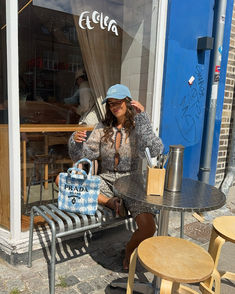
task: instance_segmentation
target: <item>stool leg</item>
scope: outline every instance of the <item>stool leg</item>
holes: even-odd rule
[[[212,276],[215,282],[215,294],[220,294],[221,284],[221,280],[219,272],[218,273],[217,269],[214,269],[213,274],[212,272]]]
[[[130,260],[129,271],[128,277],[127,288],[126,294],[132,294],[133,290],[134,280],[135,271],[136,267],[137,255],[137,249],[135,249],[131,256]]]
[[[225,279],[234,280],[235,282],[235,273],[230,272],[220,271],[220,274],[221,278]]]
[[[217,270],[219,259],[221,253],[221,249],[224,243],[225,243],[225,239],[218,235],[214,228],[212,230],[209,247],[208,251],[213,259],[214,261],[214,268]],[[210,289],[212,289],[214,279],[212,277],[208,279],[203,283]]]
[[[191,288],[188,287],[183,285],[180,285],[180,286],[176,292],[175,292],[173,288],[172,294],[173,293],[188,294],[198,294],[200,293],[196,291]],[[211,294],[213,293],[209,293],[207,294]]]
[[[214,228],[213,228],[210,240],[208,251],[212,257],[214,261],[215,265],[215,268],[217,268],[219,260],[219,259],[221,253],[221,249],[224,243],[225,243],[225,239],[218,235]]]
[[[213,293],[216,294],[220,294],[221,282],[220,276],[219,272],[215,269],[214,268],[212,275],[211,275],[213,280],[215,281],[215,291],[213,291],[207,286],[206,286],[204,282],[200,283],[200,288],[199,286],[200,291],[204,294],[209,294]]]
[[[169,280],[162,279],[161,284],[160,290],[160,294],[171,294],[173,289],[172,290],[173,286],[173,282],[171,281],[167,281]]]

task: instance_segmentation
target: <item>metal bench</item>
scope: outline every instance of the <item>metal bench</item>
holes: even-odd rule
[[[36,216],[40,216],[45,219],[49,226],[51,230],[51,254],[49,276],[49,281],[50,293],[53,294],[55,293],[55,278],[56,244],[56,239],[66,236],[91,230],[91,229],[100,228],[113,224],[118,221],[120,222],[123,219],[116,217],[113,211],[107,208],[102,206],[98,206],[97,212],[94,216],[90,216],[73,213],[64,212],[57,208],[57,204],[46,204],[48,205],[33,206],[31,210],[30,220],[29,243],[28,267],[32,267],[32,258],[33,240],[34,218]],[[156,224],[158,224],[158,218],[156,215]],[[132,218],[129,214],[126,218]]]

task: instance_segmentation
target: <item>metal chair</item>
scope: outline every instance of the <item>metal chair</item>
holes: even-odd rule
[[[41,206],[42,203],[42,199],[43,185],[50,183],[51,183],[52,191],[52,200],[51,198],[52,203],[54,203],[55,197],[55,191],[57,191],[54,186],[54,181],[60,170],[56,169],[55,166],[53,157],[50,153],[47,155],[43,154],[37,155],[35,156],[33,170],[33,174],[30,176],[28,186],[27,196],[25,208],[25,214],[29,214],[30,212],[29,206],[30,198],[31,194],[30,193],[32,185],[40,185],[39,202]],[[47,177],[45,177],[45,165],[49,166],[48,167],[48,172],[49,170]]]

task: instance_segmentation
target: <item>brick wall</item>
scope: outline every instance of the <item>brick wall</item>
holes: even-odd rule
[[[228,163],[230,142],[231,142],[232,123],[235,116],[234,111],[235,113],[235,52],[235,4],[234,4],[232,21],[231,30],[230,43],[228,60],[226,78],[223,109],[221,125],[220,139],[219,144],[219,149],[216,174],[215,183],[217,187],[221,184],[223,180],[226,175],[226,168]],[[235,185],[235,182],[232,184]]]

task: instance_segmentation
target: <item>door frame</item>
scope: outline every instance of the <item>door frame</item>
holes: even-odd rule
[[[18,40],[18,1],[6,1],[6,16],[7,60],[7,75],[8,111],[8,128],[9,132],[8,136],[9,140],[9,168],[10,190],[10,239],[19,240],[21,235],[21,180],[20,143],[20,131],[19,108],[19,73]]]

